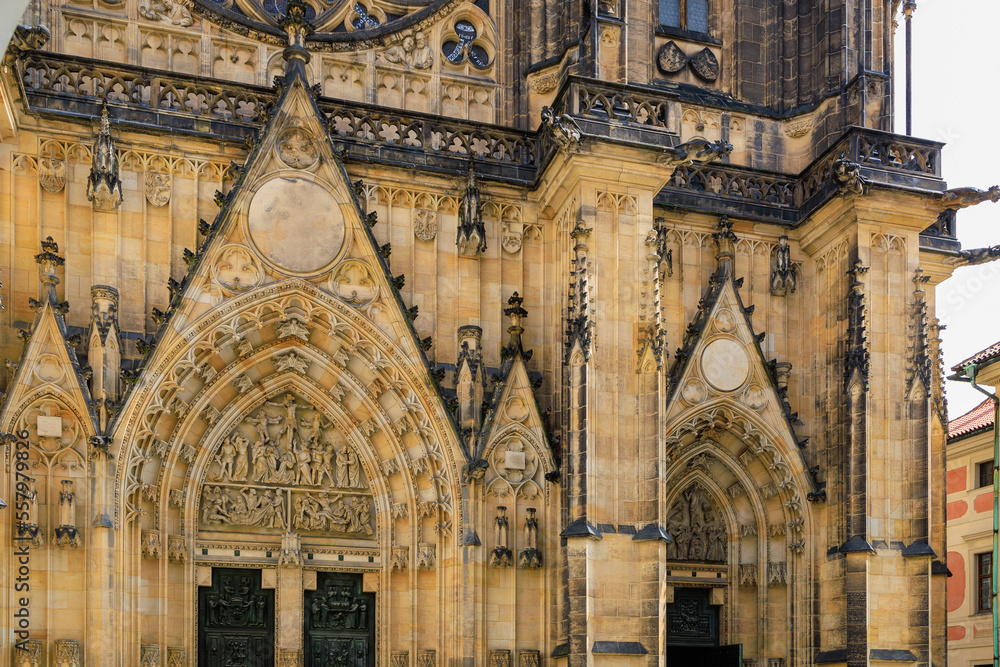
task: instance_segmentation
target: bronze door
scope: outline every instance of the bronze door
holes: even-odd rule
[[[374,628],[375,598],[374,593],[364,593],[362,589],[362,575],[324,572],[318,572],[316,590],[305,593],[305,618],[306,622],[305,655],[307,667],[374,667],[375,659]]]
[[[274,667],[274,591],[261,588],[261,574],[259,570],[213,568],[212,587],[199,588],[199,630],[198,667]]]

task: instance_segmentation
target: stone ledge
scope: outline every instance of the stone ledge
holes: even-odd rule
[[[595,654],[610,654],[633,655],[645,655],[649,653],[640,642],[628,641],[623,642],[613,641],[595,641],[591,652]]]

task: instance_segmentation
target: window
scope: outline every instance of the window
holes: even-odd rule
[[[991,605],[992,597],[992,552],[989,552],[976,555],[977,562],[978,602],[977,606],[978,612],[990,612],[992,609]]]
[[[993,461],[991,460],[977,464],[977,488],[979,488],[993,485]]]
[[[661,25],[688,31],[704,33],[709,33],[708,18],[708,0],[659,0],[659,21]]]

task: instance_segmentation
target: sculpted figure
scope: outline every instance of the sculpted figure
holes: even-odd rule
[[[219,478],[223,480],[231,480],[234,476],[234,464],[236,456],[236,449],[231,437],[226,437],[220,445],[218,456],[218,463],[221,470]]]
[[[296,460],[295,475],[295,483],[301,485],[313,485],[312,470],[312,457],[309,450],[304,445],[300,445],[295,451],[294,455]]]
[[[249,443],[242,435],[237,435],[232,439],[236,450],[236,455],[233,468],[232,479],[239,481],[245,481],[247,477],[249,460],[247,454]]]
[[[363,532],[369,535],[374,534],[371,525],[371,505],[367,499],[355,500],[354,512],[356,520],[355,524],[358,528],[351,532]]]
[[[841,153],[840,157],[832,164],[832,176],[834,183],[837,187],[839,192],[842,196],[855,195],[864,195],[867,189],[867,181],[860,175],[860,166],[847,158],[845,153]]]
[[[186,27],[193,25],[194,21],[189,10],[176,0],[150,0],[139,7],[139,14],[146,19],[160,21],[165,21],[177,26]]]
[[[415,42],[414,38],[410,36],[406,36],[403,40],[392,45],[384,52],[383,56],[386,61],[395,64],[410,64],[406,62],[412,59],[412,53],[415,47]]]
[[[311,472],[313,483],[321,486],[324,481],[324,477],[328,479],[331,486],[335,486],[335,482],[332,470],[332,447],[329,445],[323,445],[317,442],[311,450]]]
[[[433,60],[433,52],[431,48],[427,43],[425,34],[421,31],[416,33],[415,38],[415,48],[412,54],[410,64],[417,69],[426,69],[431,67]]]
[[[352,479],[357,480],[357,474],[356,470],[357,462],[357,458],[349,446],[344,443],[336,455],[337,472],[336,475],[336,486],[342,488],[355,488]]]
[[[975,188],[968,187],[951,189],[944,192],[937,197],[936,203],[946,209],[956,210],[979,204],[983,202],[988,201],[995,203],[1000,201],[1000,186],[996,185],[991,187],[986,191]]]
[[[973,249],[959,251],[960,258],[955,262],[959,266],[967,266],[983,264],[1000,259],[1000,244],[995,246]]]

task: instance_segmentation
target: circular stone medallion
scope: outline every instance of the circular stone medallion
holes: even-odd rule
[[[329,192],[314,182],[297,178],[281,177],[267,182],[255,193],[250,205],[248,219],[249,234],[256,248],[266,257],[281,268],[297,273],[317,272],[330,264],[336,257],[343,245],[345,234],[344,220],[339,205]]]
[[[721,391],[731,391],[740,387],[746,379],[749,371],[749,362],[746,353],[740,344],[730,339],[720,339],[710,343],[703,352],[701,362],[703,373],[706,380],[717,389]]]

